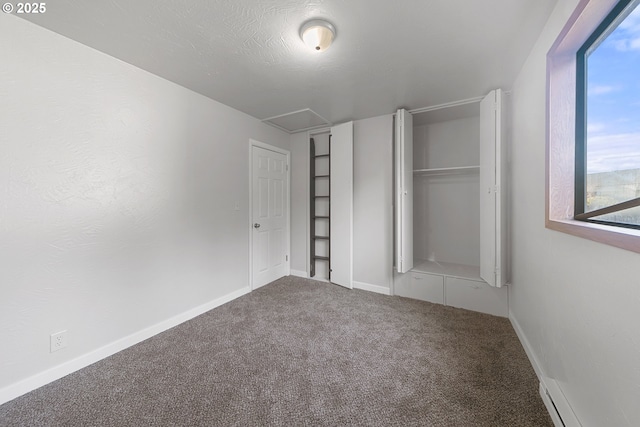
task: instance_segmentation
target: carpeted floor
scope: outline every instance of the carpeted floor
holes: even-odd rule
[[[293,277],[286,277],[68,376],[0,406],[0,426],[132,426],[153,425],[216,426],[281,425],[446,426],[553,426],[538,393],[537,378],[508,320],[492,316],[403,298],[386,296]]]

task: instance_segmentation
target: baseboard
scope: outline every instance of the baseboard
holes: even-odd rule
[[[542,399],[556,427],[580,427],[582,426],[558,384],[555,380],[547,377],[543,377],[540,382],[539,391]]]
[[[295,270],[291,269],[290,271],[290,275],[298,277],[307,278],[308,278],[308,275],[306,271]]]
[[[539,393],[546,408],[552,420],[555,427],[564,427],[564,424],[557,411],[553,403],[553,401],[547,393],[547,390],[543,382],[539,382]]]
[[[368,284],[363,282],[353,281],[353,288],[377,293],[387,295],[391,295],[391,291],[390,288],[385,287],[377,285]]]
[[[545,376],[540,364],[534,352],[533,351],[532,347],[523,331],[510,309],[509,312],[509,319],[516,333],[535,372],[539,380]]]
[[[539,392],[542,399],[553,422],[556,427],[579,427],[582,426],[557,382],[551,378],[546,376],[533,350],[531,345],[515,317],[511,311],[509,311],[509,319],[519,339],[540,382],[539,387]]]
[[[129,335],[81,356],[0,389],[0,405],[47,384],[79,370],[116,353],[200,315],[212,309],[222,305],[250,292],[250,286],[238,290],[160,322],[142,330]]]

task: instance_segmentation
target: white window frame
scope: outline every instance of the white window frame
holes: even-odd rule
[[[640,253],[640,230],[574,220],[575,187],[576,105],[576,53],[618,2],[618,0],[581,0],[549,51],[547,55],[546,166],[546,210],[545,226],[551,229],[628,250]]]

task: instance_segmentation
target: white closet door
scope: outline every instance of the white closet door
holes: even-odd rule
[[[499,287],[506,283],[506,210],[506,204],[504,200],[505,180],[506,142],[504,138],[504,130],[505,124],[503,103],[504,93],[499,89],[491,92],[481,101],[480,108],[480,246],[481,250],[480,263],[480,275],[489,285]]]
[[[399,109],[396,114],[395,135],[395,191],[396,197],[395,210],[396,220],[395,263],[398,273],[406,273],[414,267],[413,243],[413,200],[414,196],[413,185],[413,116],[404,109]]]
[[[496,182],[498,190],[496,196],[496,258],[497,262],[496,271],[496,286],[501,287],[507,283],[508,275],[507,271],[508,263],[507,255],[508,253],[507,241],[508,237],[507,220],[507,197],[508,193],[507,178],[508,167],[507,162],[507,116],[506,94],[500,89],[496,89]]]
[[[330,157],[330,264],[331,268],[330,277],[330,282],[349,288],[353,288],[353,174],[353,122],[348,122],[331,128]]]

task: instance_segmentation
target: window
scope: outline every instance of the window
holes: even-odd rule
[[[585,218],[582,214],[591,215],[596,210],[582,210],[577,200],[582,200],[583,207],[587,205],[587,168],[588,162],[583,155],[597,155],[599,150],[584,150],[588,145],[587,137],[589,125],[593,137],[598,136],[597,120],[591,115],[588,123],[586,113],[590,101],[597,102],[606,112],[611,110],[603,100],[607,90],[592,86],[591,99],[587,94],[587,79],[591,77],[596,81],[598,73],[591,69],[580,78],[578,74],[577,53],[585,46],[593,46],[592,55],[600,53],[598,47],[616,41],[614,31],[619,27],[627,30],[638,29],[637,12],[639,0],[579,0],[578,4],[560,32],[547,54],[546,204],[545,226],[550,229],[640,253],[640,228],[603,215],[596,215],[592,218]],[[638,32],[634,37],[628,37],[619,52],[640,53],[635,49],[640,44]],[[578,110],[585,114],[580,125],[576,119]],[[616,215],[628,214],[631,209],[621,209]],[[631,152],[617,152],[623,157],[632,157]],[[633,133],[618,126],[619,134]],[[579,78],[583,79],[581,92],[577,92]],[[607,72],[614,70],[613,63],[607,63]],[[617,94],[630,95],[630,91],[626,88]],[[610,122],[620,126],[623,121],[614,119]],[[590,192],[589,201],[594,202],[594,192]],[[597,113],[597,108],[592,106],[590,113]],[[619,146],[613,140],[609,148]],[[617,210],[616,203],[606,203]],[[581,181],[583,188],[577,188],[576,183]],[[590,56],[594,60],[585,66],[594,64],[596,56]],[[636,123],[640,119],[636,110],[635,117]],[[629,170],[636,166],[618,169]],[[640,151],[640,147],[636,146],[636,151]],[[576,158],[581,159],[576,165]],[[627,202],[635,199],[630,197]]]
[[[620,0],[576,53],[576,106],[575,219],[610,225],[640,229],[640,6],[640,0]]]

